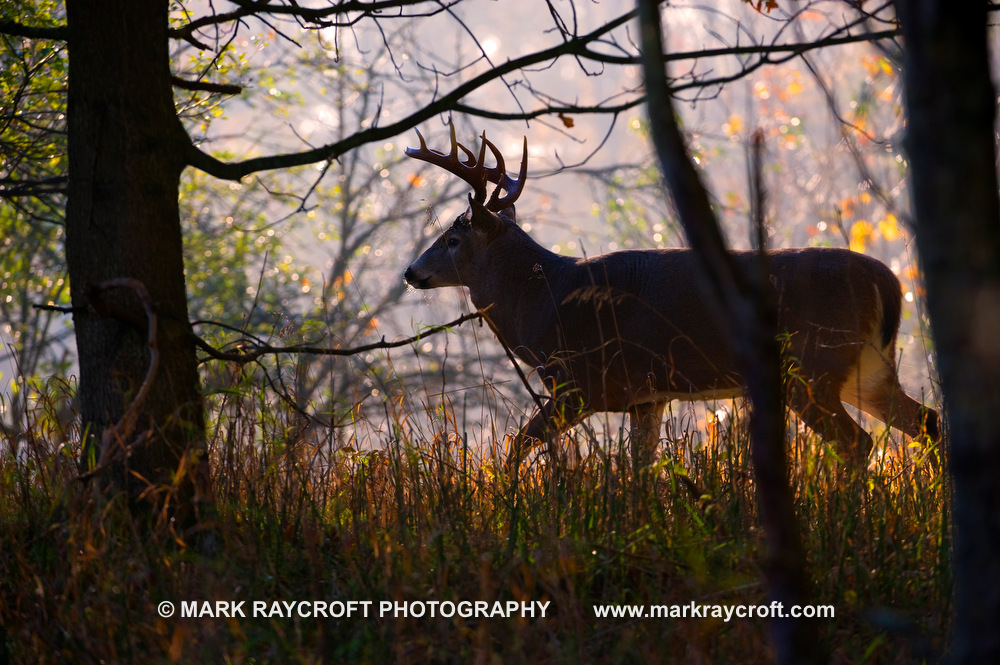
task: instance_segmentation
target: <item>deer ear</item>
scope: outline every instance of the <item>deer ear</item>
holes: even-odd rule
[[[503,230],[505,223],[503,219],[495,213],[487,209],[485,205],[469,195],[471,215],[470,221],[473,229],[485,235],[489,238],[493,238]]]
[[[498,212],[497,216],[503,219],[512,224],[516,224],[516,215],[514,205],[509,205],[511,206],[506,207]]]

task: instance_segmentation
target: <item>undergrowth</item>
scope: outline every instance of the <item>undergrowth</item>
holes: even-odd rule
[[[768,620],[703,618],[598,618],[594,605],[763,605],[769,602],[761,581],[762,537],[757,524],[746,433],[735,417],[707,432],[684,431],[662,446],[663,461],[633,479],[623,432],[578,432],[588,453],[572,468],[559,468],[540,455],[514,473],[505,469],[498,450],[473,450],[453,415],[442,418],[434,435],[422,433],[386,408],[381,447],[359,451],[347,433],[319,433],[302,426],[300,414],[251,392],[228,391],[213,398],[214,427],[210,428],[215,500],[194,529],[179,531],[170,521],[140,516],[135,506],[76,479],[75,434],[58,431],[52,424],[66,397],[55,392],[39,397],[21,432],[4,434],[0,479],[0,663],[343,663],[505,663],[770,662]],[[814,619],[834,663],[909,663],[936,659],[945,643],[949,614],[948,530],[944,476],[891,441],[880,441],[864,486],[845,490],[833,454],[813,437],[791,431],[789,451],[799,524],[808,556],[813,603],[834,606],[835,618]],[[381,601],[549,602],[543,617],[446,617],[380,616]],[[368,615],[337,618],[250,616],[253,601],[370,601]],[[182,601],[244,602],[244,618],[180,617]],[[173,602],[177,613],[166,619],[157,613],[161,601]]]

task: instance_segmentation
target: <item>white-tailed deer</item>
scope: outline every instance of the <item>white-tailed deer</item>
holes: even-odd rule
[[[479,157],[457,142],[453,125],[449,154],[429,150],[419,133],[420,149],[407,148],[406,155],[442,167],[471,185],[470,206],[405,272],[405,280],[418,290],[463,285],[500,340],[537,372],[553,396],[518,433],[513,450],[522,452],[538,441],[549,441],[591,413],[606,411],[629,412],[635,454],[648,454],[656,448],[665,405],[671,399],[706,400],[740,396],[743,386],[724,336],[696,281],[696,258],[689,249],[656,249],[618,251],[584,259],[558,255],[537,244],[516,224],[514,204],[523,189],[527,168],[527,139],[518,178],[507,176],[502,155],[483,135]],[[940,439],[938,414],[903,393],[894,366],[902,298],[900,283],[884,263],[845,249],[809,248],[770,251],[768,255],[790,367],[787,389],[788,404],[852,466],[866,466],[873,440],[844,409],[843,401],[861,409],[915,438],[925,434],[935,443]],[[732,252],[737,265],[750,271],[755,252]],[[487,147],[498,164],[485,167]],[[497,185],[487,201],[487,182]]]

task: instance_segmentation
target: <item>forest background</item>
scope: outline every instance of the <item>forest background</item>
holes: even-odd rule
[[[418,295],[403,284],[401,272],[466,205],[464,184],[402,156],[418,126],[432,147],[446,145],[449,117],[466,145],[484,130],[512,161],[528,136],[530,185],[518,204],[521,226],[553,251],[576,254],[685,244],[649,142],[637,24],[630,7],[586,2],[498,3],[466,2],[298,3],[181,3],[133,13],[86,9],[85,3],[8,2],[2,13],[2,294],[0,298],[5,604],[2,652],[17,660],[114,659],[130,654],[177,660],[272,658],[455,661],[543,653],[553,661],[613,662],[634,657],[782,658],[764,621],[732,625],[597,619],[589,609],[596,602],[661,604],[711,598],[756,603],[767,596],[742,404],[675,405],[665,426],[666,458],[646,483],[628,477],[616,458],[626,447],[620,417],[598,416],[572,433],[585,458],[576,469],[554,469],[540,456],[522,479],[501,469],[504,437],[525,419],[532,401],[493,334],[473,323],[437,330],[472,310],[458,288]],[[690,152],[712,194],[714,211],[733,247],[750,245],[749,140],[753,129],[764,131],[768,239],[772,247],[839,246],[874,255],[901,277],[906,305],[899,343],[904,387],[936,406],[941,399],[912,217],[901,34],[893,7],[829,2],[757,4],[735,1],[711,7],[663,4],[662,13],[674,101]],[[811,579],[810,596],[836,604],[838,619],[820,625],[822,653],[848,660],[934,659],[944,650],[949,627],[951,579],[947,476],[904,440],[868,422],[882,436],[861,494],[841,493],[834,456],[793,419],[789,424],[791,486]],[[158,601],[255,595],[265,597],[555,599],[557,616],[543,621],[238,621],[164,619],[153,610]],[[72,110],[98,106],[109,78],[124,110],[104,116],[124,137],[121,180],[125,199],[107,230],[82,232],[76,200],[100,207],[102,195],[73,193],[101,179],[102,158],[72,140],[102,145],[101,123],[74,123]],[[151,301],[200,337],[200,343],[162,322],[159,377],[171,377],[170,397],[139,400],[151,365],[147,339],[133,333]],[[163,148],[163,170],[178,186],[151,194],[128,154],[132,134]],[[157,423],[129,463],[109,451],[108,438],[142,436],[130,406],[141,401],[139,418]],[[103,293],[69,291],[75,260],[80,276]],[[72,78],[72,61],[118,65]],[[97,174],[74,179],[74,154]],[[182,271],[166,263],[175,245],[183,249]],[[203,399],[202,416],[178,406]],[[148,62],[141,41],[158,42]],[[192,384],[201,397],[177,400]],[[144,115],[148,128],[127,124]]]

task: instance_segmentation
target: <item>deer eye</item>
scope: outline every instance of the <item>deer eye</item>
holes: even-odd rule
[[[452,236],[447,239],[446,243],[449,248],[455,247],[459,245],[459,240],[456,236]]]

